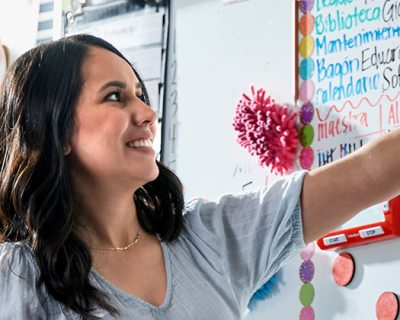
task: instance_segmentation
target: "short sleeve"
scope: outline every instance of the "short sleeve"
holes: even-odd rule
[[[186,209],[185,220],[187,224],[188,232],[192,232],[198,247],[204,246],[206,252],[210,252],[218,256],[224,271],[227,275],[236,296],[243,304],[247,304],[248,300],[255,291],[278,271],[282,264],[290,258],[304,246],[301,212],[300,195],[303,181],[306,171],[300,171],[278,181],[267,188],[263,188],[249,192],[226,195],[215,201],[207,201],[196,199],[189,203]]]
[[[38,272],[37,266],[34,262],[32,253],[28,247],[22,244],[6,243],[1,243],[0,249],[0,319],[15,319],[47,319],[40,300],[41,298],[39,293],[36,289],[36,284]]]

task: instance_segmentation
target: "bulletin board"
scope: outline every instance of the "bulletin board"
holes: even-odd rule
[[[306,169],[319,167],[344,157],[374,139],[400,126],[400,112],[399,108],[400,94],[400,27],[399,2],[386,0],[382,1],[323,1],[305,0],[298,2],[298,90],[298,101],[301,124],[300,133],[301,148],[299,157],[301,166]],[[347,228],[383,220],[383,212],[386,202],[367,209],[341,227]]]
[[[375,138],[400,125],[399,103],[400,99],[400,8],[398,2],[386,0],[378,1],[369,0],[361,1],[321,1],[305,0],[299,2],[299,30],[300,34],[299,45],[299,97],[302,104],[303,118],[304,129],[304,135],[314,135],[302,143],[307,148],[310,144],[315,154],[312,168],[319,167],[345,156]],[[309,115],[313,112],[314,116]]]

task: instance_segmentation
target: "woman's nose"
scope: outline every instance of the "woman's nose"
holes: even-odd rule
[[[132,114],[132,121],[136,126],[149,125],[149,126],[156,122],[157,118],[157,114],[150,106],[143,102],[143,101],[139,100],[137,103],[136,107],[134,107],[134,110]]]

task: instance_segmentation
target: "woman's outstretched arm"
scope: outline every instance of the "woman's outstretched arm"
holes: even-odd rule
[[[360,211],[372,205],[392,198],[400,193],[400,128],[368,143],[357,151],[346,157],[325,166],[311,171],[305,178],[301,195],[304,239],[306,243],[312,241],[342,224]]]

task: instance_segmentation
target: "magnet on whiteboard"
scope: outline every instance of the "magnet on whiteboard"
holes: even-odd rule
[[[378,320],[393,320],[397,319],[398,315],[399,307],[399,301],[397,295],[394,293],[389,291],[385,291],[387,292],[382,293],[379,298],[376,304],[376,315]]]
[[[355,263],[353,258],[351,254],[344,252],[338,255],[335,259],[334,263],[333,264],[332,272],[333,278],[336,283],[337,284],[341,286],[346,286],[352,281],[355,271]]]

